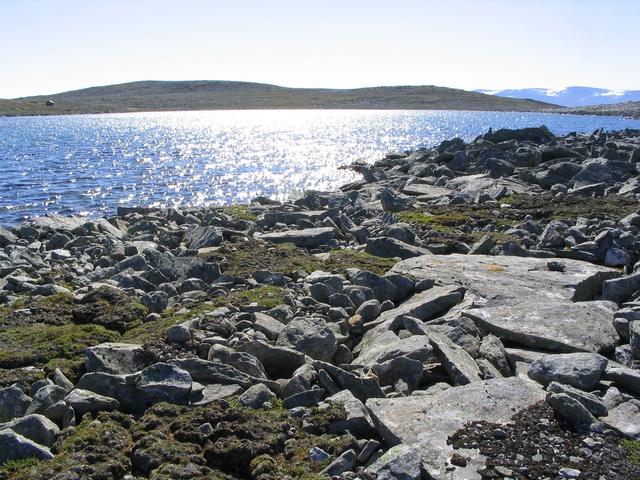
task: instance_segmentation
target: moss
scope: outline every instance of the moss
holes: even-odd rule
[[[100,413],[94,421],[89,415],[74,429],[69,430],[57,441],[52,450],[56,455],[52,460],[29,466],[24,466],[7,478],[14,480],[48,480],[62,473],[74,472],[76,474],[68,478],[79,478],[97,480],[115,480],[123,478],[130,470],[130,454],[132,446],[132,441],[129,429],[131,425],[131,417],[120,413],[112,412],[110,413]]]
[[[36,324],[10,328],[0,332],[0,368],[13,368],[34,365],[41,365],[58,358],[67,359],[73,359],[82,354],[85,348],[99,343],[116,340],[119,335],[100,326],[94,325],[79,325],[69,324],[61,326]]]
[[[228,299],[229,303],[235,305],[245,305],[251,303],[257,303],[260,308],[269,309],[284,303],[284,297],[282,288],[270,285],[266,285],[264,286],[247,290],[233,292]]]
[[[325,268],[334,272],[340,273],[344,273],[347,268],[356,268],[373,272],[377,274],[382,275],[392,268],[396,262],[392,259],[375,256],[367,253],[349,249],[337,249],[330,252],[330,257],[325,263]]]
[[[450,233],[454,231],[456,226],[462,225],[468,222],[470,218],[468,214],[459,212],[453,212],[445,214],[439,214],[433,215],[415,211],[404,211],[396,214],[398,219],[409,224],[426,226],[430,229],[443,233]]]
[[[38,464],[41,460],[35,457],[30,457],[26,458],[13,460],[6,462],[0,466],[0,479],[9,478],[12,474],[25,469],[29,468]]]
[[[37,381],[45,378],[45,371],[40,369],[24,368],[20,368],[8,370],[0,368],[0,389],[16,383],[29,385]]]
[[[250,210],[249,206],[245,205],[236,205],[234,206],[222,207],[221,210],[224,213],[238,220],[255,221],[258,219],[257,215]]]
[[[270,244],[252,239],[224,245],[214,253],[206,255],[206,259],[220,262],[226,274],[237,276],[248,277],[258,270],[266,270],[287,274],[301,269],[309,272],[322,268],[322,263],[315,257],[291,244]]]
[[[72,313],[74,322],[81,324],[94,324],[123,333],[139,325],[146,316],[148,312],[146,307],[120,290],[109,287],[101,287],[87,294],[78,305],[74,307]]]
[[[86,371],[84,359],[84,356],[77,356],[72,358],[55,358],[47,362],[44,366],[44,370],[47,374],[52,373],[56,369],[60,369],[65,376],[73,383],[75,384]]]
[[[628,439],[622,439],[621,444],[626,451],[629,462],[635,465],[640,465],[640,441],[636,441]]]

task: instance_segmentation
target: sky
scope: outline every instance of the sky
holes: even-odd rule
[[[435,85],[466,89],[555,88],[576,85],[615,89],[640,89],[640,63],[637,49],[640,44],[640,0],[321,0],[0,0],[0,98],[11,98],[140,80],[237,80],[270,83],[284,86],[346,88],[386,85]]]

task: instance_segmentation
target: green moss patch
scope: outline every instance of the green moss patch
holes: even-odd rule
[[[255,213],[252,212],[249,206],[245,205],[236,205],[234,206],[222,207],[220,210],[224,213],[234,218],[234,219],[250,221],[256,221],[258,217]]]
[[[640,442],[628,439],[623,439],[621,444],[626,451],[629,462],[635,465],[640,465]]]
[[[284,303],[284,294],[282,288],[270,285],[260,287],[242,291],[233,292],[228,299],[229,303],[238,306],[244,305],[256,302],[260,308],[269,309],[281,304]]]
[[[110,331],[101,326],[93,325],[79,325],[69,324],[60,326],[36,324],[10,328],[0,332],[0,368],[13,368],[34,365],[42,365],[56,358],[69,359],[81,356],[86,347],[109,341],[115,341],[119,337],[118,333]]]
[[[392,268],[396,262],[392,259],[380,257],[363,252],[350,249],[337,249],[331,251],[329,259],[324,263],[324,269],[339,273],[344,273],[349,268],[354,268],[371,271],[377,274],[382,275]]]

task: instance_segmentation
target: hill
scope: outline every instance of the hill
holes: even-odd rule
[[[615,104],[609,104],[570,108],[565,108],[557,111],[551,110],[556,113],[565,113],[585,115],[595,115],[618,116],[637,119],[640,119],[640,101],[634,103],[633,101]]]
[[[266,84],[226,81],[143,81],[115,85],[96,87],[44,96],[27,97],[0,102],[0,115],[33,115],[154,111],[242,109],[406,109],[528,111],[538,111],[555,105],[527,100],[506,98],[461,90],[434,86],[400,86],[351,89],[323,89],[289,88]],[[52,106],[44,105],[49,100],[56,103]]]
[[[500,90],[475,90],[478,92],[509,98],[528,99],[556,104],[569,107],[577,107],[613,104],[636,101],[640,101],[640,90],[625,90],[621,91],[599,88],[576,86],[573,86],[562,89],[532,88]]]

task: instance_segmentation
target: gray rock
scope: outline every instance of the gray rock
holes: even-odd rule
[[[573,426],[584,428],[588,428],[592,424],[596,422],[595,418],[579,401],[564,393],[549,393],[547,396],[547,401],[557,414],[558,414]]]
[[[379,300],[374,299],[363,302],[357,309],[355,313],[361,316],[364,322],[367,322],[373,320],[379,316],[381,312],[381,305]]]
[[[528,347],[561,352],[583,351],[592,352],[611,352],[619,342],[617,333],[613,325],[614,304],[610,302],[598,301],[571,303],[558,300],[551,301],[525,295],[517,302],[495,307],[467,310],[464,314],[473,319],[480,328],[502,339]]]
[[[141,371],[136,380],[136,388],[140,392],[147,398],[154,402],[166,401],[172,403],[182,403],[188,398],[192,385],[192,379],[189,372],[170,364],[164,363],[157,363],[148,367]]]
[[[337,341],[333,332],[324,320],[312,317],[298,317],[289,322],[280,333],[276,342],[276,346],[288,348],[301,352],[315,359],[325,361],[330,361],[337,349]]]
[[[190,377],[195,381],[203,383],[230,384],[240,385],[246,388],[255,383],[259,383],[258,380],[245,374],[234,366],[225,364],[217,361],[210,361],[197,358],[187,358],[183,359],[178,359],[170,360],[171,364],[189,373]]]
[[[209,350],[207,358],[210,361],[217,361],[229,365],[250,376],[258,378],[267,378],[267,375],[263,365],[255,356],[245,352],[238,352],[228,347],[221,345],[213,345]]]
[[[163,291],[154,291],[156,292],[147,293],[141,297],[140,302],[148,308],[151,313],[162,313],[167,307],[169,299],[169,295]]]
[[[313,388],[284,398],[283,403],[283,407],[289,409],[300,407],[305,407],[307,408],[315,406],[325,397],[325,391],[321,388]]]
[[[547,387],[547,391],[558,394],[559,393],[565,394],[573,398],[579,402],[596,417],[606,415],[608,410],[606,404],[601,398],[594,394],[582,391],[573,387],[555,382],[551,382]]]
[[[625,436],[634,440],[640,440],[640,401],[636,400],[630,400],[619,405],[609,411],[607,416],[600,419],[604,424]]]
[[[0,226],[0,248],[3,248],[9,245],[14,244],[18,241],[18,237],[10,231]]]
[[[533,362],[528,373],[529,377],[545,386],[554,381],[573,386],[579,389],[586,390],[590,390],[595,387],[602,377],[605,371],[608,362],[606,358],[600,355],[591,353],[574,353],[568,354],[548,355]]]
[[[275,398],[275,394],[268,389],[264,384],[256,384],[245,391],[238,399],[241,405],[252,408],[262,408],[265,403],[269,402]]]
[[[400,338],[391,331],[388,330],[383,332],[369,342],[365,348],[361,350],[356,362],[361,365],[371,366],[377,363],[381,363],[404,356],[410,358],[423,362],[436,359],[428,337],[424,335],[415,335],[405,338]]]
[[[254,315],[254,322],[253,326],[255,330],[262,333],[270,340],[276,340],[285,328],[285,324],[278,320],[270,316],[263,313],[256,312]]]
[[[633,356],[637,359],[640,359],[640,320],[636,320],[629,322],[629,333],[630,345]]]
[[[397,291],[396,285],[387,279],[372,272],[358,270],[356,271],[348,271],[348,278],[353,284],[369,288],[373,291],[377,299],[381,302],[388,300],[394,301]]]
[[[543,390],[533,382],[513,377],[478,382],[437,392],[431,395],[423,395],[389,399],[370,399],[366,403],[375,426],[387,444],[391,446],[402,444],[416,448],[426,470],[436,479],[444,475],[448,459],[453,453],[453,449],[447,442],[448,437],[468,422],[477,421],[485,421],[493,423],[507,423],[515,413],[544,399],[545,395]]]
[[[65,402],[73,408],[77,416],[81,418],[86,413],[95,413],[101,411],[110,411],[118,409],[120,407],[120,403],[116,399],[104,396],[97,393],[82,389],[74,389],[64,398]]]
[[[479,351],[479,356],[484,359],[488,360],[502,375],[507,376],[511,375],[511,368],[507,356],[506,351],[500,339],[492,334],[488,334],[482,339]]]
[[[108,397],[113,398],[119,401],[122,409],[126,411],[138,412],[143,411],[147,407],[147,403],[137,390],[135,383],[135,375],[131,376],[111,374],[100,372],[90,372],[82,376],[76,385],[76,388],[84,389]]]
[[[428,255],[432,254],[429,250],[409,244],[395,238],[389,237],[376,237],[374,238],[369,238],[365,248],[365,252],[373,255],[385,258],[400,258],[405,259],[423,255]]]
[[[33,401],[27,410],[26,414],[35,414],[33,413],[43,414],[51,418],[47,411],[51,406],[64,399],[67,393],[66,389],[63,388],[56,385],[47,385],[38,390],[33,397]]]
[[[335,236],[334,229],[329,227],[322,227],[318,228],[313,228],[298,230],[290,230],[282,232],[276,232],[261,234],[257,237],[263,240],[274,243],[292,243],[299,247],[314,248],[319,246],[328,244]]]
[[[116,374],[122,374],[133,373],[142,370],[149,362],[148,357],[141,345],[118,343],[105,343],[90,347],[85,350],[85,365],[88,372],[100,372]]]
[[[403,444],[399,444],[389,449],[379,458],[374,463],[367,467],[367,471],[372,472],[378,480],[420,480],[423,478],[422,473],[422,461],[420,452],[418,448],[408,446]]]
[[[640,272],[637,272],[630,275],[618,278],[610,279],[604,282],[602,286],[602,298],[606,300],[610,300],[619,304],[629,298],[632,294],[640,289]]]
[[[52,379],[53,383],[63,388],[69,392],[73,388],[73,384],[63,373],[59,368],[56,368],[52,375]]]
[[[612,368],[608,368],[602,379],[614,382],[615,384],[624,389],[640,395],[640,370],[623,367],[616,367]]]
[[[167,340],[171,343],[185,343],[190,342],[192,338],[190,329],[187,325],[183,324],[177,324],[169,327],[166,331],[166,336]]]
[[[23,417],[14,419],[10,422],[0,424],[0,431],[6,429],[10,429],[14,432],[27,438],[38,444],[51,447],[60,433],[58,426],[50,420],[42,415],[36,414],[31,414]]]
[[[372,370],[376,375],[381,386],[394,386],[399,392],[398,383],[401,380],[402,389],[402,393],[409,393],[417,388],[423,377],[423,366],[422,362],[407,357],[401,356],[381,363],[377,363],[372,366]]]
[[[271,346],[265,342],[261,341],[254,341],[243,344],[237,348],[238,351],[249,353],[257,358],[261,362],[270,378],[290,378],[295,370],[305,363],[305,355],[302,353],[289,348]]]
[[[0,430],[0,465],[12,460],[18,460],[33,457],[42,460],[48,460],[54,457],[49,449],[32,441],[25,437],[16,433],[9,429]]]
[[[0,390],[0,422],[5,422],[17,417],[25,415],[32,401],[32,398],[26,395],[21,389],[14,385],[1,389]]]
[[[368,438],[372,436],[374,432],[373,425],[368,411],[363,403],[358,399],[348,390],[343,390],[325,399],[329,403],[337,403],[342,404],[346,412],[346,418],[343,420],[336,420],[329,424],[329,432],[334,433],[343,433],[346,429],[358,438]]]
[[[219,245],[223,240],[222,228],[217,227],[201,226],[197,226],[190,229],[185,235],[184,240],[187,248],[196,250]]]
[[[337,476],[349,471],[352,471],[355,467],[357,455],[353,449],[351,449],[341,454],[337,459],[332,462],[320,472],[322,476],[323,475],[330,477]]]
[[[209,385],[205,385],[203,389],[192,393],[190,400],[191,405],[202,406],[242,393],[243,389],[240,385],[231,385],[211,384]]]
[[[481,239],[474,243],[468,253],[468,255],[482,255],[489,254],[496,244],[494,239],[489,235],[484,235]]]
[[[396,212],[406,210],[408,210],[415,201],[413,198],[398,194],[389,188],[385,188],[380,191],[380,200],[382,208],[385,211]]]
[[[435,354],[441,362],[455,386],[456,385],[465,385],[469,383],[481,381],[480,372],[475,360],[462,348],[455,344],[444,335],[437,332],[429,332],[430,341],[435,350]]]
[[[313,363],[314,368],[317,370],[323,369],[328,373],[338,386],[351,392],[355,397],[364,402],[369,398],[379,398],[385,396],[376,378],[371,376],[360,376],[325,362],[315,360]]]

